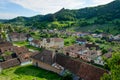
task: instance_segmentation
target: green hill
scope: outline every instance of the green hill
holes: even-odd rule
[[[112,2],[105,5],[103,5],[95,7],[89,7],[81,9],[74,10],[64,9],[64,8],[57,12],[53,14],[41,15],[39,15],[31,17],[19,17],[9,20],[4,21],[4,23],[8,23],[12,24],[17,25],[29,26],[41,29],[43,28],[47,28],[49,29],[53,28],[57,28],[61,29],[66,28],[77,30],[84,30],[86,31],[91,30],[102,29],[106,32],[111,32],[111,28],[113,30],[115,30],[111,33],[115,34],[119,33],[120,27],[119,28],[120,24],[120,0],[116,0]]]

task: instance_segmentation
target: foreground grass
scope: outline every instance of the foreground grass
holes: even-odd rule
[[[29,66],[20,66],[11,68],[4,70],[0,73],[0,80],[62,80],[60,76],[52,72],[48,71],[35,67],[31,65],[27,65]]]

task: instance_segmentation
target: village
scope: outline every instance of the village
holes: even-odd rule
[[[80,32],[77,32],[59,31],[55,29],[53,30],[41,30],[43,31],[34,30],[30,32],[35,32],[37,31],[37,35],[42,34],[42,38],[35,37],[36,35],[34,34],[19,32],[4,32],[6,31],[1,32],[0,37],[0,69],[1,71],[5,69],[17,66],[22,66],[31,64],[34,66],[39,67],[46,70],[51,71],[60,75],[61,76],[65,75],[66,71],[68,71],[72,74],[73,78],[73,80],[100,80],[104,73],[109,73],[109,69],[108,71],[104,66],[106,65],[106,62],[104,60],[112,57],[112,52],[115,50],[112,48],[101,48],[101,45],[99,44],[106,43],[119,43],[120,39],[120,35],[118,35],[114,36],[110,34],[100,33]],[[4,37],[2,33],[6,33],[5,38]],[[50,35],[47,37],[46,38],[46,33]],[[98,40],[94,42],[93,38]],[[71,39],[68,38],[70,37]]]

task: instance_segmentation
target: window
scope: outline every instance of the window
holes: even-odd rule
[[[67,51],[66,55],[69,56],[69,53]]]

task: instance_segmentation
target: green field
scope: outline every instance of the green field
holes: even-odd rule
[[[0,80],[62,80],[60,76],[52,72],[48,71],[35,67],[31,65],[26,65],[28,66],[20,66],[11,68],[4,70],[0,73]]]
[[[16,46],[24,46],[29,44],[29,42],[25,41],[16,41],[18,42],[14,42],[12,43]]]
[[[24,46],[29,49],[37,51],[41,51],[41,48],[39,48],[29,45],[29,42],[25,41],[16,41],[18,42],[14,42],[12,43],[16,46]]]
[[[67,46],[73,45],[75,43],[76,39],[75,37],[69,37],[65,39],[64,40],[64,45]]]

